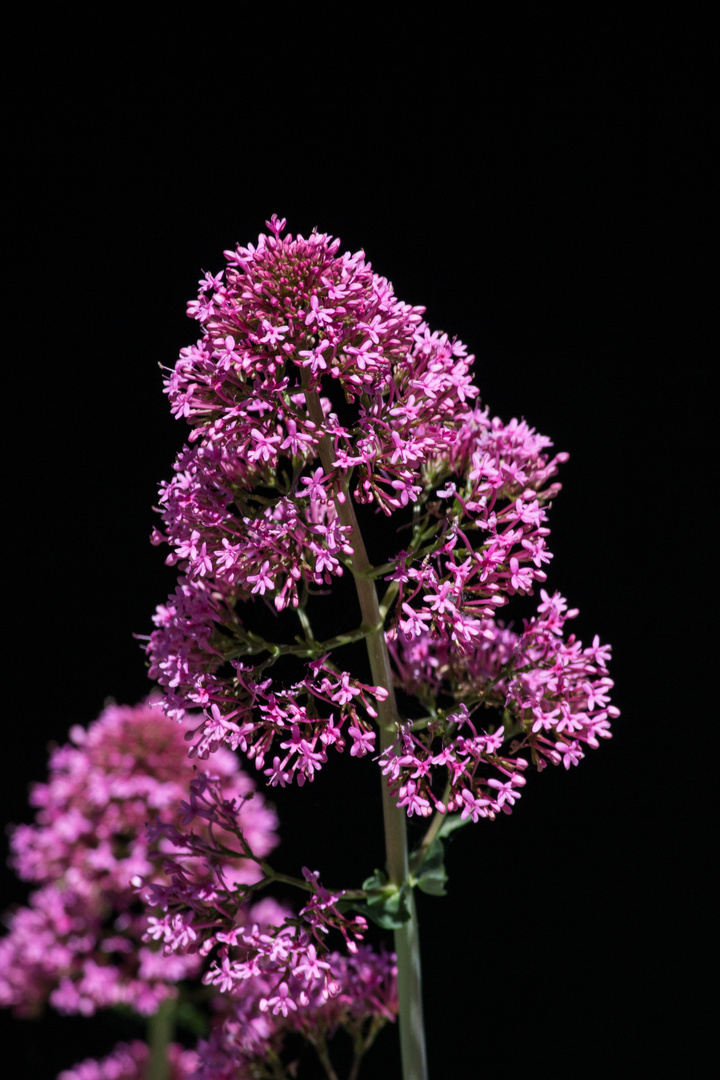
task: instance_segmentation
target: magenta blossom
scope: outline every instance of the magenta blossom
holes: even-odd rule
[[[37,809],[36,824],[16,827],[12,836],[12,862],[22,878],[40,885],[28,902],[9,916],[9,934],[0,941],[0,1005],[13,1006],[20,1015],[33,1015],[48,1001],[61,1012],[89,1015],[99,1008],[126,1003],[139,1013],[152,1014],[164,998],[174,995],[176,982],[200,974],[200,958],[191,954],[166,958],[153,946],[142,942],[147,920],[138,910],[132,880],[139,875],[162,875],[163,852],[152,848],[145,826],[160,814],[180,824],[181,806],[195,772],[187,756],[184,731],[192,722],[191,716],[179,727],[168,725],[156,703],[133,707],[109,705],[87,730],[77,725],[71,731],[72,742],[51,752],[49,782],[33,786],[31,801]],[[257,855],[266,855],[277,843],[275,814],[259,795],[251,799],[253,781],[239,770],[236,758],[226,750],[214,757],[211,770],[225,798],[236,801],[239,825]],[[227,861],[225,871],[228,881],[250,883],[262,875],[255,862],[242,857]],[[199,884],[199,862],[186,866],[185,873]],[[200,821],[198,837],[208,833]]]
[[[143,1042],[136,1040],[131,1043],[121,1043],[115,1046],[112,1052],[101,1060],[87,1059],[60,1073],[56,1080],[145,1080],[150,1055],[148,1046]],[[170,1044],[167,1051],[168,1067],[167,1080],[188,1080],[197,1075],[199,1060],[196,1051],[185,1049],[177,1044]]]
[[[400,805],[410,816],[455,811],[474,820],[510,811],[520,795],[528,765],[575,764],[609,732],[611,682],[606,670],[608,647],[563,638],[565,622],[575,614],[558,594],[542,593],[537,612],[515,633],[498,613],[516,597],[527,597],[546,581],[549,504],[561,487],[553,478],[567,454],[550,454],[551,441],[515,418],[506,424],[482,408],[463,343],[428,328],[421,309],[398,301],[389,282],[373,272],[363,253],[340,254],[339,241],[314,231],[308,238],[282,234],[286,223],[273,217],[257,245],[226,252],[227,270],[201,280],[199,297],[187,309],[202,329],[198,343],[184,350],[166,383],[173,413],[187,419],[193,431],[159,497],[164,530],[154,536],[172,547],[167,561],[179,568],[178,589],[158,611],[147,649],[153,674],[164,688],[166,714],[180,720],[188,707],[203,709],[190,752],[203,759],[224,745],[245,752],[272,785],[311,781],[334,749],[357,757],[375,753],[379,713],[390,714],[396,740],[379,757]],[[386,584],[377,610],[394,662],[393,685],[362,682],[348,667],[344,647],[365,638],[372,653],[378,628],[343,610],[335,637],[318,642],[311,627],[315,595],[349,570],[360,583]],[[354,508],[364,503],[399,521],[404,546],[391,545],[379,566],[368,563]],[[267,637],[253,628],[253,607],[259,602],[286,616]]]
[[[267,856],[277,843],[277,818],[228,750],[219,749],[207,771],[198,771],[187,757],[184,733],[196,719],[189,714],[180,726],[168,725],[155,702],[133,707],[109,705],[87,731],[77,725],[71,732],[71,743],[52,751],[49,782],[34,786],[31,798],[38,810],[35,824],[17,827],[12,835],[13,861],[21,876],[40,885],[28,903],[8,916],[9,932],[0,943],[0,1003],[27,1017],[38,1013],[47,1001],[61,1012],[92,1015],[97,1009],[121,1004],[149,1017],[190,980],[204,982],[211,1032],[194,1051],[172,1044],[166,1049],[170,1080],[223,1080],[254,1076],[269,1053],[281,1054],[288,1036],[297,1032],[322,1048],[340,1026],[351,1034],[360,1057],[397,1010],[393,957],[358,944],[367,925],[362,917],[346,917],[336,907],[341,895],[328,893],[309,870],[304,875],[305,905],[298,916],[268,896],[258,900],[256,890],[263,887]],[[104,1060],[85,1060],[62,1073],[57,1080],[145,1080],[150,1056],[147,1044],[139,1041],[118,1045]],[[330,930],[343,934],[350,957],[329,950],[324,939]],[[138,891],[155,906],[137,911]]]
[[[362,946],[353,957],[330,956],[337,980],[333,997],[318,991],[303,994],[302,984],[293,978],[275,994],[268,979],[259,977],[243,984],[238,995],[215,1001],[217,1020],[208,1036],[200,1040],[194,1049],[185,1049],[176,1044],[168,1046],[168,1080],[248,1080],[265,1075],[269,1060],[278,1063],[282,1054],[287,1059],[287,1042],[294,1035],[300,1035],[318,1050],[323,1060],[327,1060],[327,1044],[341,1028],[352,1038],[357,1060],[367,1052],[384,1024],[395,1021],[397,1006],[394,957]],[[87,1059],[60,1073],[57,1080],[146,1080],[150,1052],[145,1042],[120,1043],[102,1060]],[[281,1072],[277,1065],[275,1075],[292,1075],[293,1061],[288,1059]],[[303,1005],[294,1004],[304,997]],[[293,1002],[283,1008],[281,1002]]]
[[[250,851],[243,830],[243,802],[227,799],[219,782],[201,775],[191,782],[190,801],[183,804],[182,827],[160,820],[151,832],[166,851],[161,879],[136,878],[137,891],[147,905],[159,913],[150,917],[144,940],[160,942],[170,962],[179,955],[198,954],[205,958],[203,982],[225,993],[236,994],[245,983],[260,977],[268,980],[274,995],[264,997],[262,1011],[279,1009],[286,1017],[287,1011],[307,1003],[303,992],[297,1002],[289,994],[288,985],[292,979],[307,990],[320,988],[328,998],[336,992],[336,975],[324,958],[328,950],[325,937],[333,930],[342,935],[348,953],[356,954],[368,924],[363,916],[348,917],[339,908],[345,892],[330,893],[319,881],[319,874],[303,867],[303,878],[294,880],[283,875],[280,880],[298,886],[308,897],[297,915],[268,896],[249,907],[249,901],[277,876],[267,863],[258,861],[267,876],[260,881],[241,882],[228,871],[228,853]],[[197,819],[207,823],[208,837],[192,826]]]

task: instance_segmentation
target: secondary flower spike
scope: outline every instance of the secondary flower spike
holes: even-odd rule
[[[68,744],[52,749],[48,781],[33,787],[30,801],[37,809],[35,824],[18,826],[12,833],[13,864],[21,877],[38,885],[26,905],[6,914],[9,932],[0,939],[0,1003],[22,1017],[38,1016],[48,1003],[60,1012],[87,1015],[119,1006],[148,1018],[170,1004],[165,1023],[194,1000],[195,1021],[205,1017],[209,1025],[195,1051],[173,1044],[166,1047],[168,1080],[222,1080],[259,1074],[269,1052],[279,1056],[297,1034],[323,1046],[342,1027],[363,1055],[384,1023],[393,1021],[397,1012],[394,956],[358,943],[366,920],[343,916],[335,906],[340,897],[323,890],[316,874],[306,871],[307,890],[299,917],[268,895],[258,898],[267,875],[258,864],[278,843],[276,815],[230,752],[220,749],[206,770],[197,770],[187,756],[183,730],[195,719],[188,714],[184,726],[169,725],[156,703],[134,706],[108,705],[88,729],[74,725]],[[144,1080],[155,1073],[149,1046],[137,1040],[120,1044],[104,1060],[86,1060],[61,1073],[58,1080]],[[348,957],[327,949],[323,939],[331,928],[346,936]],[[207,985],[201,999],[196,991],[199,978]],[[140,908],[141,894],[151,905]]]
[[[161,872],[165,854],[152,846],[145,826],[160,815],[179,825],[182,814],[179,808],[196,773],[187,757],[182,727],[169,726],[156,703],[135,706],[109,705],[87,730],[77,724],[70,730],[71,742],[51,751],[49,782],[35,785],[30,799],[38,811],[35,824],[17,826],[12,833],[12,862],[20,877],[39,886],[31,895],[29,905],[16,910],[8,917],[10,932],[0,940],[0,1006],[12,1006],[19,1015],[37,1015],[47,1001],[61,1013],[93,1014],[97,1009],[123,1004],[150,1016],[165,998],[175,996],[177,982],[201,973],[200,956],[189,954],[168,959],[143,943],[147,916],[137,911],[136,894],[130,880],[138,875],[154,875],[167,883]],[[249,799],[256,785],[239,769],[236,757],[225,750],[213,758],[211,771],[223,796],[243,805],[232,825],[240,828],[255,852],[264,856],[277,845],[277,816],[258,794]],[[230,884],[255,882],[262,875],[254,862],[242,858],[226,861],[225,876]],[[186,880],[202,886],[201,860],[185,862]],[[199,822],[197,842],[207,837],[207,825]]]
[[[551,454],[551,442],[520,420],[504,423],[481,407],[465,346],[423,322],[424,309],[400,302],[386,279],[374,273],[363,252],[340,254],[340,241],[314,231],[308,238],[284,234],[285,222],[274,216],[255,246],[228,251],[225,271],[204,277],[189,312],[202,329],[198,343],[184,350],[165,382],[173,413],[191,424],[191,435],[159,497],[164,530],[153,537],[172,546],[168,562],[179,568],[178,588],[157,614],[148,649],[151,675],[163,685],[167,715],[181,720],[187,708],[203,710],[189,751],[202,759],[224,745],[247,753],[271,785],[312,781],[333,748],[357,756],[376,753],[378,706],[388,699],[388,687],[373,685],[351,670],[347,647],[375,632],[347,610],[348,623],[327,640],[316,640],[311,625],[314,608],[345,572],[359,574],[355,507],[365,504],[398,522],[381,565],[361,571],[386,590],[379,604],[401,706],[395,722],[396,743],[381,755],[381,765],[407,814],[455,811],[475,819],[510,810],[521,793],[528,765],[574,764],[609,731],[609,721],[618,711],[609,703],[608,648],[597,640],[587,649],[564,629],[575,614],[559,594],[543,590],[537,610],[516,629],[498,616],[512,598],[529,596],[546,583],[548,507],[561,486],[554,479],[567,454]],[[277,613],[272,634],[259,631],[255,604]]]

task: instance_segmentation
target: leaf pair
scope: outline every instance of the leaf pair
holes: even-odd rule
[[[422,861],[417,869],[402,886],[391,884],[383,871],[377,870],[363,882],[362,888],[367,894],[366,903],[353,903],[351,907],[385,929],[394,929],[403,925],[411,917],[407,902],[410,889],[416,886],[427,894],[437,896],[446,895],[447,874],[444,864],[444,847],[442,839],[466,823],[469,817],[463,820],[459,814],[447,816],[426,852]]]

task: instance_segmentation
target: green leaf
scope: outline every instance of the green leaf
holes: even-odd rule
[[[442,838],[447,836],[457,829],[465,825],[473,819],[469,814],[463,821],[461,813],[446,816],[438,831],[437,838]]]
[[[407,883],[400,887],[390,884],[382,871],[377,870],[364,881],[362,887],[368,894],[366,903],[353,903],[353,908],[384,929],[394,929],[400,927],[410,919],[410,912],[407,905],[407,895],[409,887]]]
[[[372,875],[364,880],[362,884],[362,889],[370,894],[384,889],[388,884],[388,880],[386,874],[382,871],[376,869]]]
[[[447,874],[444,865],[444,850],[442,842],[439,837],[436,837],[428,850],[426,857],[414,879],[414,883],[424,892],[431,895],[440,896],[446,895]]]

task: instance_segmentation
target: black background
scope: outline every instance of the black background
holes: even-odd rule
[[[701,334],[704,281],[700,251],[708,219],[700,159],[709,126],[704,115],[702,28],[683,10],[647,23],[618,13],[555,23],[509,11],[472,25],[451,6],[420,26],[371,6],[346,8],[335,28],[310,9],[275,20],[221,6],[161,24],[120,15],[111,23],[28,23],[11,50],[6,318],[5,821],[28,820],[27,782],[44,778],[48,741],[63,742],[70,724],[91,722],[108,696],[132,704],[150,689],[138,641],[174,578],[148,540],[157,489],[186,433],[170,416],[159,373],[197,333],[183,313],[202,271],[223,268],[222,249],[254,240],[273,211],[295,232],[326,231],[366,254],[403,300],[426,305],[430,326],[460,337],[474,354],[482,397],[500,417],[522,416],[571,455],[552,514],[550,583],[581,609],[575,631],[613,643],[618,719],[611,739],[574,769],[533,776],[513,816],[460,831],[448,849],[449,897],[419,897],[431,1076],[607,1076],[612,1071],[703,1076],[709,1003],[705,995],[709,786],[703,779],[711,698],[698,689],[714,654],[701,621],[708,612],[710,509],[700,480],[710,357]],[[277,793],[283,840],[278,857],[291,873],[307,862],[329,878],[355,883],[381,861],[378,785],[370,762],[322,773],[312,788]],[[47,1018],[35,1025],[1,1016],[5,1046],[17,1055],[18,1075],[44,1079],[121,1037],[116,1021]],[[393,1031],[380,1040],[367,1075],[397,1076]],[[7,873],[6,901],[21,901],[27,892]]]

